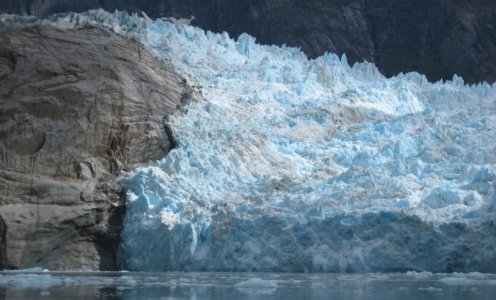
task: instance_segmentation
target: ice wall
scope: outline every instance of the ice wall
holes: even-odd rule
[[[83,14],[60,15],[44,20],[2,16],[0,22],[15,24],[39,24],[71,28],[89,25],[103,27],[136,40],[182,74],[199,92],[185,110],[168,119],[179,146],[155,165],[132,172],[125,181],[129,198],[122,245],[123,268],[134,270],[303,271],[360,272],[402,270],[459,271],[496,271],[496,249],[494,217],[496,158],[496,87],[484,83],[469,87],[456,75],[450,82],[430,83],[418,73],[401,74],[387,80],[371,63],[348,65],[345,57],[328,54],[310,61],[296,48],[257,45],[252,37],[242,34],[236,41],[225,34],[215,34],[193,27],[117,13],[94,11]]]

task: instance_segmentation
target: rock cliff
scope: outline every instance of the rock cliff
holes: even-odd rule
[[[228,31],[233,37],[246,32],[256,37],[260,43],[297,46],[313,58],[327,51],[340,54],[346,53],[350,62],[365,60],[376,63],[383,74],[390,76],[400,72],[415,71],[426,74],[430,80],[451,79],[454,73],[462,76],[467,83],[485,80],[493,83],[496,79],[496,5],[490,0],[461,1],[457,0],[335,0],[331,1],[317,0],[212,0],[208,1],[198,0],[101,0],[79,1],[57,0],[7,0],[0,4],[0,12],[41,15],[45,16],[58,12],[73,11],[77,12],[97,8],[103,8],[111,11],[118,9],[134,12],[144,11],[152,17],[171,16],[185,18],[196,16],[193,24],[212,31]]]
[[[0,215],[0,270],[4,269],[6,264],[6,230],[5,223]]]
[[[188,98],[189,88],[183,79],[133,42],[95,28],[86,28],[79,30],[61,30],[50,28],[31,27],[23,29],[0,29],[0,191],[0,268],[4,263],[13,268],[45,267],[53,270],[64,269],[100,269],[111,270],[116,268],[116,256],[125,209],[124,202],[125,194],[120,185],[120,174],[137,166],[163,157],[175,145],[166,121],[168,115]]]

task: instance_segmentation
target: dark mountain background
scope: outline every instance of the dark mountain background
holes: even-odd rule
[[[236,38],[242,31],[252,34],[260,43],[296,46],[301,48],[309,57],[316,57],[327,51],[346,54],[350,63],[364,60],[375,62],[384,75],[391,76],[400,72],[417,71],[426,74],[431,81],[451,78],[455,73],[462,76],[466,82],[496,81],[496,1],[491,0],[216,0],[39,0],[1,0],[0,12],[46,16],[54,13],[72,11],[78,12],[101,7],[110,11],[117,9],[133,12],[145,11],[150,17],[196,17],[192,24],[215,32],[226,31]]]

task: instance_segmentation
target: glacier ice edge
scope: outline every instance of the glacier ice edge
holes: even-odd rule
[[[468,86],[456,75],[452,81],[430,84],[421,74],[409,73],[386,79],[368,62],[349,67],[345,58],[329,54],[310,61],[298,49],[257,45],[252,37],[241,35],[236,42],[224,34],[215,34],[187,26],[178,26],[159,20],[155,21],[119,12],[92,11],[84,14],[59,15],[46,19],[0,16],[0,23],[19,26],[40,25],[76,28],[90,25],[102,27],[138,41],[188,78],[190,83],[201,87],[203,96],[188,107],[188,113],[175,115],[170,122],[180,145],[156,165],[133,172],[126,183],[129,191],[129,206],[123,238],[124,267],[133,270],[352,271],[356,272],[402,270],[459,271],[495,271],[494,229],[495,177],[495,86],[484,83]]]

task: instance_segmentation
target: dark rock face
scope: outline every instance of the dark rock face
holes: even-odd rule
[[[426,74],[429,80],[450,79],[455,73],[462,76],[467,82],[496,81],[496,4],[491,0],[462,1],[458,0],[335,0],[331,1],[323,0],[180,0],[99,0],[81,1],[59,0],[8,0],[0,3],[0,11],[9,13],[47,15],[58,12],[87,10],[100,7],[110,11],[118,9],[134,12],[144,11],[152,17],[170,16],[186,18],[195,15],[193,24],[212,31],[228,31],[233,37],[246,32],[256,37],[260,43],[297,46],[311,57],[315,57],[325,52],[346,53],[350,62],[365,60],[375,62],[383,74],[390,76],[400,72],[417,71]]]
[[[465,1],[451,0],[409,0],[405,1],[387,0],[339,0],[329,1],[317,0],[217,1],[205,14],[207,18],[199,13],[194,14],[197,18],[196,23],[202,27],[216,31],[226,30],[235,36],[245,31],[257,37],[261,43],[285,44],[299,47],[311,57],[315,57],[327,51],[346,54],[350,62],[365,60],[375,62],[383,74],[390,77],[400,72],[417,71],[426,74],[429,80],[450,79],[455,73],[462,76],[468,82],[476,82],[486,80],[493,83],[496,79],[496,5],[490,0]]]
[[[165,118],[177,108],[188,89],[182,79],[133,42],[94,28],[73,31],[33,27],[24,29],[0,29],[0,191],[0,219],[6,221],[6,265],[18,268],[38,266],[53,269],[115,269],[117,252],[125,209],[125,194],[120,185],[121,171],[164,157],[172,145]],[[3,251],[5,225],[0,221],[0,264],[4,258]]]
[[[4,221],[0,215],[0,270],[2,270],[5,268],[6,264],[6,225]]]

